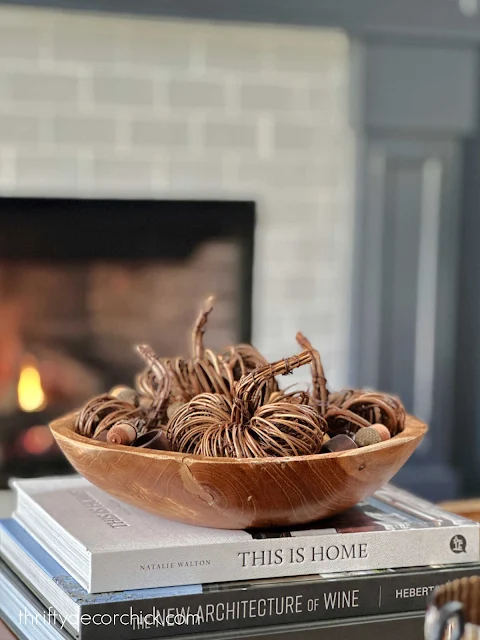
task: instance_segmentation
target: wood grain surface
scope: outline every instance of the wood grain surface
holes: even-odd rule
[[[440,507],[452,513],[480,522],[480,498],[469,498],[464,500],[447,501],[439,503]]]
[[[347,509],[366,497],[392,478],[414,451],[426,433],[427,426],[412,416],[407,417],[405,430],[389,440],[363,448],[327,454],[279,458],[243,459],[213,458],[102,443],[74,433],[74,413],[53,422],[50,426],[55,439],[74,468],[92,483],[123,501],[166,518],[200,526],[231,529],[298,525],[324,518]]]

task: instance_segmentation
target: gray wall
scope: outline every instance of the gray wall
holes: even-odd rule
[[[357,89],[352,96],[352,120],[357,130],[359,145],[358,159],[357,240],[354,328],[352,339],[352,376],[356,383],[398,393],[410,411],[431,424],[431,429],[424,443],[403,475],[403,481],[416,490],[438,498],[451,495],[459,490],[460,480],[452,465],[457,335],[462,166],[465,140],[476,131],[477,51],[470,45],[442,46],[435,40],[425,40],[421,43],[391,38],[385,39],[368,38],[360,40],[352,50],[352,68]]]
[[[462,13],[456,0],[297,0],[290,2],[283,0],[243,0],[239,2],[222,2],[214,0],[137,0],[134,4],[129,0],[11,0],[5,4],[60,7],[77,9],[183,17],[213,20],[264,22],[313,26],[318,25],[340,27],[355,33],[383,35],[404,34],[408,36],[435,37],[475,40],[480,39],[480,15],[466,16]]]

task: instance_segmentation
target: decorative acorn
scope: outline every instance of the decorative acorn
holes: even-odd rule
[[[132,444],[137,437],[137,430],[133,421],[119,421],[112,426],[108,431],[106,435],[106,442],[116,444],[128,445]]]
[[[220,394],[202,393],[179,408],[167,424],[167,436],[175,451],[215,457],[256,458],[261,457],[303,455],[319,453],[327,423],[312,406],[278,398],[270,404],[261,404],[260,399],[264,392],[266,381],[277,375],[285,375],[295,368],[311,362],[313,353],[306,351],[301,354],[260,367],[242,377],[235,387],[235,393],[232,399]]]
[[[109,392],[110,396],[126,402],[134,406],[138,406],[138,396],[135,390],[129,387],[123,385],[119,385],[112,388]]]
[[[382,441],[381,435],[379,434],[377,430],[370,426],[368,427],[363,427],[358,430],[355,435],[354,440],[359,447],[363,447],[378,443]]]
[[[390,439],[391,435],[388,429],[385,425],[378,423],[376,423],[372,425],[373,430],[374,429],[378,432],[380,436],[382,441],[386,441],[386,440]]]

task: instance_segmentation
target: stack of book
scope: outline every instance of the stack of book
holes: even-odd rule
[[[14,481],[17,505],[12,518],[0,521],[0,618],[21,638],[93,640],[111,638],[118,640],[177,637],[220,638],[300,638],[364,640],[368,639],[423,638],[423,619],[427,597],[436,585],[461,576],[480,574],[480,524],[448,513],[389,484],[350,511],[311,526],[287,530],[224,531],[184,525],[144,513],[109,496],[78,476]]]

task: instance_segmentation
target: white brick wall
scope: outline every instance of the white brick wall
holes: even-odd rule
[[[0,193],[128,197],[255,198],[259,212],[254,285],[254,341],[271,359],[295,352],[294,334],[300,329],[321,349],[332,386],[345,385],[352,240],[352,136],[347,122],[348,42],[344,33],[327,30],[162,21],[2,7],[0,11]]]

